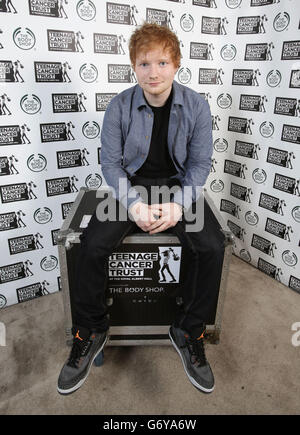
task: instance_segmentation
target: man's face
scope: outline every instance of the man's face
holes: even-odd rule
[[[177,69],[174,64],[168,51],[164,51],[160,46],[156,46],[148,51],[139,53],[137,54],[136,61],[134,68],[138,82],[150,104],[154,101],[164,100],[164,96],[168,97],[170,93],[172,85]]]

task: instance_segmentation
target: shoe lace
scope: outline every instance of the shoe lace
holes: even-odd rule
[[[192,338],[191,337],[187,339],[187,344],[190,354],[190,360],[192,364],[198,363],[198,367],[206,365],[207,363],[206,354],[205,356],[204,342],[203,338],[200,339]]]
[[[89,343],[89,342],[90,341],[86,340],[81,341],[77,339],[73,339],[73,345],[71,351],[68,362],[68,365],[71,367],[78,368],[78,364],[81,357],[84,356],[86,350]]]

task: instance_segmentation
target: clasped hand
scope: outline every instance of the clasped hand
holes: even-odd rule
[[[152,234],[158,233],[164,231],[170,227],[175,226],[180,219],[182,215],[182,210],[181,206],[177,203],[172,203],[156,204],[148,205],[142,202],[138,202],[130,208],[130,212],[135,222],[143,231],[148,232]]]

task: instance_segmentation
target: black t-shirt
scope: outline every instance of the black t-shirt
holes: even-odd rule
[[[152,110],[154,115],[154,119],[151,139],[150,146],[147,158],[143,165],[136,171],[136,175],[139,176],[149,178],[156,178],[160,177],[165,178],[175,175],[177,171],[169,154],[167,138],[168,140],[168,131],[170,110],[173,94],[172,90],[164,106],[158,107],[151,106],[147,101],[147,103]]]

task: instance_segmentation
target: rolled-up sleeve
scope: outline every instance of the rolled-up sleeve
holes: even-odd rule
[[[136,202],[141,201],[140,195],[138,193],[131,185],[127,173],[123,167],[123,156],[124,140],[122,132],[121,119],[121,108],[116,96],[109,104],[106,110],[103,121],[101,136],[101,153],[100,151],[101,168],[106,182],[112,189],[113,196],[127,209]],[[127,196],[130,190],[130,197]]]
[[[193,202],[196,201],[202,188],[205,184],[211,168],[211,159],[213,151],[212,128],[212,120],[209,105],[205,100],[202,99],[198,107],[193,133],[187,149],[187,159],[185,163],[185,174],[181,181],[182,189],[177,191],[174,195],[174,202],[176,202],[188,209]]]

